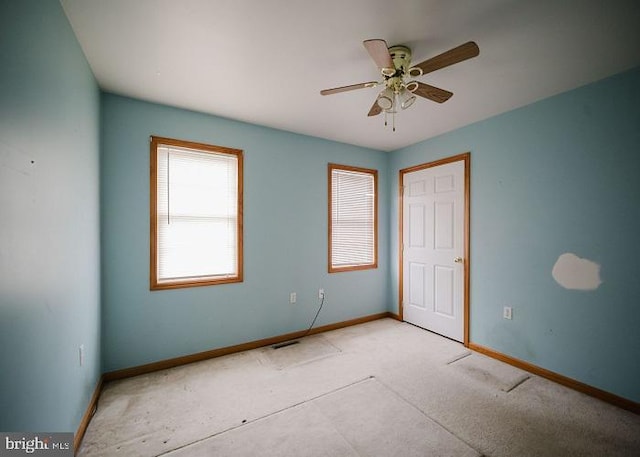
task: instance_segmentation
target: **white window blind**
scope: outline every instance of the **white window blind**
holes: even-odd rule
[[[331,237],[330,268],[337,269],[364,266],[375,266],[376,262],[376,194],[375,173],[370,171],[363,172],[350,169],[343,169],[332,166],[331,172]]]
[[[156,236],[156,272],[158,284],[166,282],[192,280],[196,281],[212,277],[222,279],[238,276],[238,156],[231,154],[203,151],[171,145],[158,144],[157,149]]]

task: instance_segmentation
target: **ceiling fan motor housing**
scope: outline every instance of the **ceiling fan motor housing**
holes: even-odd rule
[[[409,68],[411,61],[411,51],[408,47],[400,45],[396,45],[389,48],[389,53],[391,57],[394,64],[396,70],[403,73]]]
[[[395,72],[391,75],[385,75],[385,85],[390,88],[396,93],[400,92],[404,86],[404,80],[410,68],[411,60],[411,51],[408,47],[400,45],[389,47],[389,52],[395,68]]]

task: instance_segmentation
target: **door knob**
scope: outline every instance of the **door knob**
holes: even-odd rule
[[[455,257],[454,260],[455,263],[462,263],[463,261],[462,257]]]

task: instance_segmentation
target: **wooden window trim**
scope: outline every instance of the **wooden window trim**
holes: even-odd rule
[[[238,149],[180,140],[154,136],[150,136],[150,290],[161,290],[205,286],[241,282],[243,281],[243,151]],[[213,276],[200,279],[187,278],[183,280],[179,279],[159,282],[157,275],[157,177],[157,149],[159,145],[174,146],[224,154],[235,155],[237,159],[237,177],[238,181],[237,196],[237,241],[236,245],[237,275],[217,278]]]
[[[363,270],[374,269],[378,268],[378,170],[372,169],[329,163],[328,166],[328,272],[332,273]],[[372,174],[374,181],[374,258],[373,263],[369,264],[357,265],[341,267],[336,267],[332,265],[332,172],[334,169],[358,172]]]

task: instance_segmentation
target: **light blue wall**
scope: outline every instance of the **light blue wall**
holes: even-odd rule
[[[467,151],[471,151],[471,341],[630,399],[640,401],[640,257],[638,238],[640,229],[640,68],[463,128],[392,153],[389,171],[396,181],[399,169]],[[600,264],[603,283],[596,291],[567,290],[554,281],[552,269],[558,257],[567,251]],[[392,185],[390,245],[391,249],[391,297],[398,297],[397,266],[397,189]],[[505,304],[513,307],[513,321],[502,320],[502,308]]]
[[[0,431],[76,431],[100,375],[99,248],[99,90],[58,1],[3,1],[0,7]],[[78,347],[85,346],[85,364],[79,367]]]
[[[318,287],[326,290],[326,301],[316,326],[387,311],[388,272],[388,207],[386,203],[388,153],[360,148],[112,95],[102,94],[102,154],[101,158],[102,208],[103,334],[104,370],[109,371],[278,335],[304,329],[310,324],[318,305]],[[243,149],[244,156],[244,283],[151,292],[149,286],[149,135],[155,135]],[[376,270],[327,274],[327,166],[329,162],[379,169],[380,203],[380,262]],[[298,304],[289,305],[289,294],[297,291]]]
[[[108,371],[304,329],[316,313],[318,286],[326,289],[327,299],[317,326],[397,308],[397,170],[469,150],[472,154],[471,341],[640,402],[639,276],[640,188],[640,68],[389,154],[105,94],[100,99],[98,88],[57,0],[0,1],[0,320],[0,430],[75,431],[102,370]],[[149,136],[153,134],[238,148],[245,150],[245,279],[244,283],[150,293],[148,286]],[[327,274],[326,164],[330,162],[375,168],[380,171],[380,266],[377,270]],[[593,292],[565,290],[554,281],[550,272],[558,255],[568,251],[601,263],[603,284]],[[503,321],[500,310],[507,304],[514,307],[514,321]],[[85,346],[85,365],[78,367],[78,345]],[[100,279],[99,229],[102,233],[102,291]],[[298,305],[287,303],[290,291],[298,292]]]

